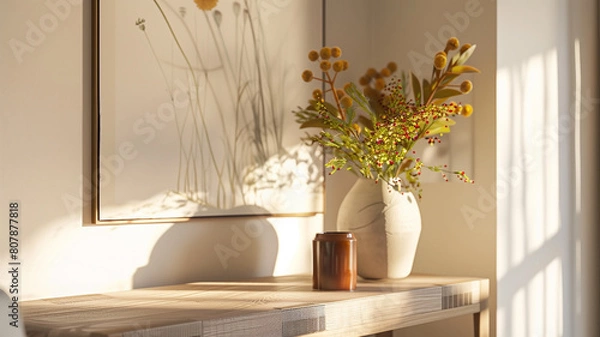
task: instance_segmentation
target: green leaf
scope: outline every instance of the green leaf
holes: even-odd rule
[[[427,136],[432,136],[436,134],[440,134],[449,133],[450,131],[450,126],[452,126],[456,124],[457,123],[453,120],[449,118],[441,118],[434,121],[427,130],[428,131]]]
[[[445,86],[451,82],[461,74],[446,73],[445,77],[444,78],[441,82],[439,86],[441,88]]]
[[[360,115],[358,118],[359,123],[363,125],[364,127],[372,130],[373,128],[373,124],[372,120],[364,116]]]
[[[423,103],[427,103],[426,102],[425,100],[429,99],[429,98],[431,94],[431,84],[425,79],[423,79]]]
[[[327,111],[330,115],[334,117],[339,118],[339,114],[337,108],[332,104],[328,102],[323,102],[324,106],[325,106]]]
[[[330,148],[340,148],[340,145],[337,144],[330,141],[325,141],[327,142],[323,142],[323,145]]]
[[[313,127],[322,128],[327,128],[328,126],[324,121],[323,119],[314,119],[303,122],[300,126],[300,128],[309,128]]]
[[[373,116],[372,114],[371,118],[378,119],[384,114],[385,114],[385,109],[381,103],[378,100],[374,99],[373,100],[369,100],[369,104],[373,112]]]
[[[350,83],[350,85],[349,86],[345,88],[345,91],[348,95],[355,102],[366,112],[372,115],[374,114],[368,101],[368,100],[360,90],[358,90],[358,89],[354,83]]]
[[[472,46],[461,54],[459,54],[460,56],[456,61],[455,65],[463,65],[469,58],[473,53],[476,47],[476,45],[472,45]]]
[[[462,94],[462,92],[458,90],[446,88],[444,89],[439,90],[434,94],[434,98],[437,99],[447,98],[460,95]]]
[[[450,72],[455,74],[470,73],[480,73],[480,71],[476,68],[471,66],[465,65],[458,65],[451,68]]]
[[[462,54],[456,53],[450,60],[450,62],[448,62],[448,68],[452,67],[453,66],[457,65],[457,62],[461,55]]]
[[[402,88],[402,94],[404,98],[408,97],[408,89],[410,86],[408,85],[409,81],[408,82],[408,77],[405,71],[402,71],[401,74],[401,83],[403,83]]]
[[[356,114],[356,110],[352,107],[350,107],[346,109],[346,124],[350,124],[354,121]]]
[[[415,104],[419,105],[421,102],[421,89],[419,81],[415,74],[411,72],[412,86],[412,88],[414,96]]]

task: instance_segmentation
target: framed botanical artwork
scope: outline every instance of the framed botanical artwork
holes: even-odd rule
[[[323,14],[322,0],[94,0],[94,7],[94,132],[95,222],[142,222],[183,220],[196,217],[243,216],[259,215],[268,216],[312,215],[323,211],[323,179],[322,154],[318,148],[305,145],[300,139],[302,135],[291,111],[309,97],[311,89],[299,80],[302,70],[308,66],[307,51],[322,46]]]

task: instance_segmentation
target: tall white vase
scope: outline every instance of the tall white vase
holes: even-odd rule
[[[359,276],[369,279],[394,278],[404,278],[411,273],[421,231],[421,219],[419,207],[416,199],[412,193],[408,192],[401,193],[393,189],[386,184],[376,183],[372,180],[360,178],[347,194],[339,208],[337,226],[338,230],[351,231],[357,238],[357,267]]]

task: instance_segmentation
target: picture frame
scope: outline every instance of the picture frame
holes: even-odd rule
[[[308,66],[307,51],[320,48],[323,42],[323,0],[294,1],[290,0],[127,0],[93,0],[93,201],[93,223],[100,224],[188,221],[193,218],[241,216],[311,216],[324,211],[323,150],[301,142],[302,135],[291,111],[307,101],[311,91],[300,79],[300,73]]]

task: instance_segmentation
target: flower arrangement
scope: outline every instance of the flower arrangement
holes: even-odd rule
[[[308,135],[303,139],[310,143],[322,145],[333,157],[325,164],[331,175],[343,168],[376,182],[383,181],[396,190],[416,192],[421,197],[420,175],[424,168],[441,174],[447,182],[449,174],[457,176],[462,182],[473,183],[464,171],[447,169],[447,165],[428,165],[421,160],[413,148],[420,140],[426,141],[432,146],[440,142],[443,134],[450,132],[450,127],[455,124],[454,117],[460,115],[468,118],[473,112],[473,107],[469,104],[446,102],[451,97],[467,94],[473,89],[472,81],[464,80],[459,84],[453,83],[463,73],[478,73],[479,69],[465,64],[475,49],[475,45],[465,44],[461,46],[458,39],[454,37],[448,40],[444,49],[434,56],[431,78],[419,80],[413,72],[409,75],[413,98],[408,98],[407,77],[403,72],[400,79],[393,76],[398,67],[393,61],[380,71],[370,68],[359,80],[362,91],[352,81],[339,88],[336,84],[337,75],[348,69],[348,62],[340,58],[343,51],[338,47],[323,47],[320,51],[312,50],[308,55],[310,61],[317,63],[324,76],[316,77],[310,69],[303,72],[302,77],[305,82],[317,81],[322,83],[324,89],[315,89],[308,106],[293,112],[301,128],[320,128],[320,132]]]

